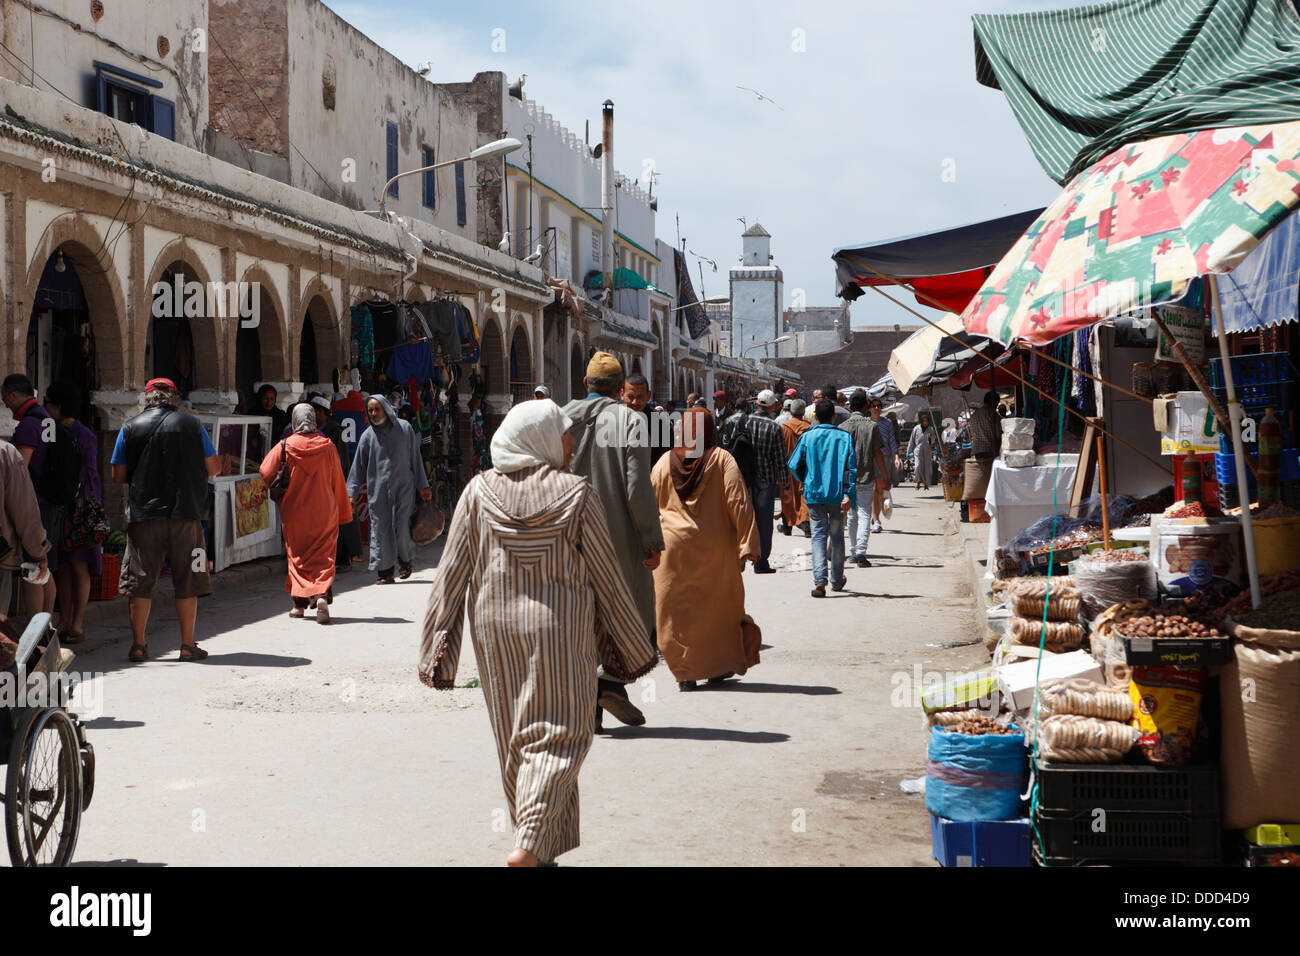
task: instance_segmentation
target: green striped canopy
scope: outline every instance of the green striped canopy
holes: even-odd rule
[[[1063,185],[1123,144],[1178,133],[1300,119],[1300,18],[1290,0],[1119,0],[1109,3],[1063,10],[974,17],[977,80],[1004,92],[1038,159],[1051,178]]]

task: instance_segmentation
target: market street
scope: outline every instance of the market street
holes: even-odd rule
[[[380,588],[364,570],[342,576],[332,625],[290,620],[280,582],[218,594],[200,604],[198,636],[212,656],[200,666],[177,665],[174,615],[157,615],[149,628],[150,663],[128,666],[126,622],[93,633],[72,669],[104,672],[104,716],[88,725],[98,759],[96,794],[84,819],[74,862],[119,862],[147,865],[249,864],[328,865],[498,864],[512,841],[482,691],[475,686],[473,651],[466,649],[454,692],[433,692],[416,680],[418,631],[432,575],[433,548],[424,550],[410,581]],[[662,663],[632,694],[648,716],[645,728],[619,728],[596,739],[581,773],[582,847],[563,858],[563,865],[871,864],[932,866],[928,817],[921,795],[903,794],[898,783],[924,775],[924,721],[910,698],[914,671],[962,671],[986,659],[979,645],[943,651],[933,645],[974,638],[968,581],[958,562],[953,520],[937,492],[898,491],[892,530],[871,537],[873,569],[848,568],[849,589],[819,602],[809,597],[810,571],[745,576],[749,609],[764,631],[763,663],[724,689],[681,694]],[[809,541],[776,535],[773,565],[807,567]]]

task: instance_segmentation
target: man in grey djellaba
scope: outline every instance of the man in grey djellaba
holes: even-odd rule
[[[419,436],[409,423],[399,418],[390,403],[382,396],[372,395],[367,399],[366,408],[370,425],[359,439],[348,480],[348,493],[355,507],[364,481],[369,518],[370,548],[369,568],[377,573],[380,584],[394,584],[395,576],[404,579],[410,577],[414,546],[410,533],[410,523],[417,497],[428,501],[432,495],[420,453]]]

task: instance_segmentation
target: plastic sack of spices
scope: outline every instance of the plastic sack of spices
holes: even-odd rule
[[[1189,763],[1197,733],[1207,669],[1134,665],[1132,669],[1129,693],[1134,706],[1132,723],[1140,732],[1136,747],[1147,761],[1155,765],[1178,766]]]
[[[1092,619],[1113,605],[1134,598],[1143,598],[1154,600],[1157,596],[1157,577],[1155,565],[1143,554],[1133,551],[1099,551],[1073,561],[1070,568],[1086,616]]]

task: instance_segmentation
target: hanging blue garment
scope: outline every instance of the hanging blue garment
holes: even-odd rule
[[[401,383],[413,377],[418,383],[433,378],[436,373],[432,352],[428,341],[420,341],[397,346],[392,351],[386,374],[393,381]]]
[[[350,351],[352,368],[371,368],[374,363],[374,336],[372,315],[368,307],[364,303],[350,308],[351,320]]]

